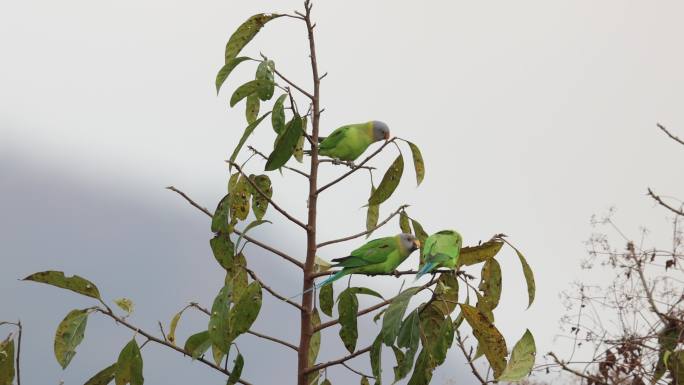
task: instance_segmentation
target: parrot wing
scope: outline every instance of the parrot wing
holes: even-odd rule
[[[353,251],[350,256],[334,259],[332,261],[337,262],[337,266],[346,267],[360,267],[375,264],[382,263],[386,261],[390,253],[396,249],[396,241],[395,236],[373,240]]]
[[[346,137],[349,126],[345,126],[337,129],[330,135],[324,140],[320,143],[319,148],[322,150],[329,150],[335,148],[339,143],[341,141]]]

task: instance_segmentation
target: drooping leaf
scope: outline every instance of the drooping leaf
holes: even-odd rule
[[[84,385],[106,385],[110,383],[114,379],[117,369],[117,363],[114,363],[97,373],[87,381]]]
[[[231,342],[240,335],[246,332],[251,326],[256,319],[261,308],[262,300],[262,289],[260,283],[255,281],[250,283],[245,291],[232,308],[229,315],[229,327],[230,325],[229,341]]]
[[[404,348],[417,349],[420,339],[420,309],[415,309],[410,313],[402,323],[397,338],[397,347]]]
[[[286,126],[283,134],[281,134],[276,142],[274,150],[269,156],[265,168],[266,171],[276,170],[286,164],[293,154],[297,143],[302,133],[302,120],[296,115]]]
[[[90,281],[77,275],[66,277],[64,273],[60,271],[44,271],[35,273],[23,279],[26,280],[44,283],[75,292],[93,298],[100,299],[100,294],[98,288]]]
[[[333,285],[325,285],[320,289],[319,294],[319,304],[322,312],[328,316],[332,318],[332,313],[334,301],[334,294]]]
[[[257,94],[255,93],[247,96],[245,110],[245,116],[248,123],[249,124],[253,123],[257,118],[259,113],[260,107],[260,100]]]
[[[404,368],[406,365],[406,359],[404,354],[402,350],[397,347],[393,345],[391,347],[395,356],[396,366],[393,367],[394,377],[394,384],[400,380],[405,377],[408,371],[404,372]],[[411,361],[410,365],[412,366],[413,362]],[[409,369],[410,371],[410,366]]]
[[[61,367],[65,369],[69,364],[76,353],[74,349],[81,343],[83,339],[89,313],[89,309],[77,310],[70,311],[64,319],[60,323],[55,334],[54,345],[54,350],[55,356]]]
[[[254,183],[264,195],[260,194],[256,189],[253,189],[252,194],[252,210],[257,220],[261,220],[264,216],[268,208],[269,200],[273,196],[273,191],[270,178],[266,175],[262,175],[250,176]]]
[[[379,215],[379,205],[375,204],[369,204],[367,210],[366,225],[366,229],[368,233],[366,236],[367,239],[371,235],[373,230],[374,230],[378,223]],[[371,195],[372,197],[376,189],[372,185],[371,190]]]
[[[251,135],[255,129],[261,122],[265,118],[271,113],[266,111],[266,113],[252,123],[251,123],[246,127],[244,132],[238,144],[229,158],[230,162],[234,162],[247,139]]]
[[[247,177],[241,175],[230,196],[229,202],[230,204],[230,215],[232,220],[245,220],[249,214],[250,208],[250,200],[252,193],[252,188]]]
[[[228,63],[231,59],[235,58],[238,54],[254,37],[265,24],[271,20],[281,16],[277,14],[257,14],[252,16],[244,22],[234,31],[226,45],[225,58],[225,62]]]
[[[230,225],[229,212],[229,195],[227,194],[219,202],[212,218],[211,229],[212,233],[218,233],[220,232],[228,234],[232,233],[232,229]]]
[[[484,264],[481,273],[481,280],[479,288],[483,293],[483,298],[487,303],[489,309],[492,310],[498,306],[501,294],[502,286],[502,279],[501,268],[497,260],[493,258],[490,258]]]
[[[203,331],[190,336],[187,340],[184,346],[184,349],[191,357],[195,359],[203,355],[210,347],[212,343],[208,331]]]
[[[407,214],[402,210],[400,214],[399,221],[400,228],[402,233],[412,234],[411,228],[409,222],[409,218]]]
[[[226,62],[217,74],[215,83],[216,87],[217,95],[219,92],[221,87],[230,74],[237,65],[244,61],[250,59],[247,57],[236,57]]]
[[[370,385],[368,378],[366,376],[362,376],[360,383],[360,385]]]
[[[523,254],[516,248],[511,245],[511,246],[515,251],[519,258],[523,271],[526,282],[528,294],[528,308],[531,306],[534,300],[536,291],[536,286],[533,272],[526,260]]]
[[[415,144],[411,142],[407,142],[409,145],[412,154],[414,167],[416,175],[417,185],[420,185],[424,178],[425,170],[423,158],[421,153],[419,149]]]
[[[230,294],[231,301],[234,301],[242,297],[248,286],[248,280],[246,266],[246,261],[244,256],[241,252],[232,259],[232,264],[226,273],[226,277],[223,284],[231,288]]]
[[[228,192],[229,194],[234,192],[238,182],[242,174],[238,172],[234,172],[236,173],[231,174],[229,179],[228,186]]]
[[[210,241],[210,245],[214,256],[218,263],[225,269],[230,269],[233,264],[233,259],[235,252],[235,247],[228,234],[221,233],[213,237]]]
[[[258,65],[256,73],[256,80],[262,80],[266,81],[269,86],[258,89],[257,92],[258,98],[264,101],[271,99],[273,95],[274,91],[274,75],[275,65],[272,60],[264,60]]]
[[[354,353],[358,336],[357,323],[358,300],[355,294],[347,289],[340,294],[338,298],[338,311],[341,328],[339,333],[340,337],[348,351]]]
[[[427,306],[420,312],[420,323],[421,337],[423,345],[423,349],[430,355],[432,364],[434,365],[433,369],[442,364],[445,361],[448,350],[452,347],[454,333],[453,322],[449,316],[444,317],[439,309],[434,306]]]
[[[421,289],[417,287],[413,287],[404,290],[392,300],[385,313],[383,319],[382,329],[383,341],[387,346],[392,346],[399,332],[403,318],[411,298]]]
[[[388,199],[396,189],[399,183],[403,173],[404,165],[403,156],[400,154],[395,160],[385,173],[381,182],[375,191],[368,200],[368,205],[379,205]]]
[[[227,382],[227,385],[233,385],[237,383],[240,378],[244,365],[244,359],[242,355],[240,354],[239,353],[234,361],[234,365]]]
[[[170,323],[169,331],[166,336],[167,341],[175,345],[176,340],[175,335],[176,330],[181,317],[185,309],[183,309],[174,315],[171,320]]]
[[[378,297],[376,298],[384,299],[381,294],[371,289],[364,287],[351,287],[346,290],[355,295],[360,294],[368,295]]]
[[[381,362],[382,344],[383,346],[382,338],[382,334],[378,334],[371,346],[370,354],[370,361],[371,365],[372,373],[375,378],[375,385],[381,385],[381,379],[382,367]]]
[[[421,244],[419,258],[419,264],[421,267],[424,263],[424,255],[423,250],[425,246],[425,242],[428,237],[427,233],[419,222],[415,219],[411,219],[412,224],[414,232],[414,236],[419,240]]]
[[[217,366],[220,366],[226,354],[219,346],[212,344],[211,348],[212,352],[212,357],[214,361]]]
[[[122,350],[119,355],[117,362],[117,368],[115,376],[115,385],[143,385],[144,381],[143,374],[143,362],[138,345],[134,337]]]
[[[230,286],[223,286],[215,298],[211,310],[208,327],[209,336],[211,343],[219,348],[224,352],[227,352],[232,341],[228,341],[229,331],[228,317],[230,308],[230,295],[232,290]]]
[[[497,381],[510,381],[512,382],[519,381],[526,377],[531,371],[534,365],[536,350],[534,338],[530,331],[527,329],[522,337],[515,345],[511,353],[511,357],[505,369]]]
[[[500,250],[503,244],[501,241],[488,241],[480,245],[468,247],[462,247],[458,261],[458,266],[468,266],[483,262],[494,257]]]
[[[495,379],[499,377],[505,368],[506,364],[507,349],[505,340],[496,327],[487,319],[486,315],[482,314],[477,308],[464,304],[460,304],[463,316],[473,330],[473,333],[477,340],[484,354],[493,370]]]
[[[0,385],[12,385],[14,380],[15,374],[15,349],[14,340],[8,337],[8,338],[0,343]]]
[[[120,299],[115,299],[114,302],[118,307],[124,311],[129,315],[134,311],[134,305],[133,301],[127,298],[118,298]]]
[[[236,248],[235,246],[236,253],[240,251],[239,244],[240,246],[240,242],[244,236],[249,231],[254,228],[266,223],[272,223],[271,221],[258,219],[257,220],[250,222],[243,230],[239,236],[236,243]]]
[[[293,155],[296,161],[303,164],[304,148],[305,138],[302,134],[297,142],[294,150]]]
[[[433,371],[435,366],[431,357],[429,353],[426,349],[422,349],[416,361],[414,370],[410,379],[409,380],[407,385],[419,385],[428,384],[431,380]]]
[[[321,334],[319,330],[313,334],[310,340],[309,350],[308,361],[309,366],[313,366],[315,363],[319,353],[321,344]],[[314,309],[312,314],[311,321],[312,327],[314,328],[320,325],[321,322],[319,312],[318,314],[318,309]],[[316,371],[309,374],[308,384],[317,383],[317,377],[320,375],[318,371]]]
[[[441,273],[437,283],[433,297],[430,302],[430,306],[434,307],[440,311],[443,317],[449,316],[455,309],[457,305],[459,289],[458,281],[454,273]]]
[[[281,134],[284,130],[285,126],[285,117],[284,102],[288,94],[284,94],[280,96],[276,100],[273,106],[271,120],[273,129],[277,134]]]

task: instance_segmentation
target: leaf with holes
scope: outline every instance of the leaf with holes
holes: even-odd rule
[[[247,57],[237,57],[227,61],[217,74],[215,83],[216,87],[217,94],[219,93],[220,89],[230,74],[237,66],[239,64],[244,61],[250,59]]]
[[[217,346],[222,352],[227,352],[230,346],[230,341],[228,341],[229,328],[228,319],[231,301],[231,287],[227,286],[223,286],[215,298],[211,310],[208,327],[209,337],[213,345]]]
[[[257,90],[258,98],[264,101],[271,99],[274,93],[274,77],[275,63],[271,60],[263,60],[257,68],[255,80],[264,80],[269,85],[264,87]]]
[[[522,337],[515,345],[511,353],[510,359],[505,369],[497,381],[510,381],[512,382],[519,381],[526,377],[531,371],[534,365],[536,350],[534,338],[530,331],[527,329]]]
[[[334,302],[334,294],[333,285],[325,285],[320,289],[319,294],[319,302],[321,310],[323,313],[330,317],[332,317],[333,306]]]
[[[501,267],[496,259],[492,258],[487,260],[482,267],[481,276],[481,281],[478,288],[483,292],[483,300],[487,302],[487,307],[491,310],[495,309],[498,306],[501,294],[502,286],[502,280]]]
[[[252,188],[247,177],[241,175],[237,183],[234,188],[234,190],[230,195],[230,215],[232,220],[245,220],[249,214],[250,210],[250,200],[252,193]]]
[[[343,291],[338,298],[338,311],[341,328],[339,333],[340,337],[348,351],[354,353],[358,336],[357,323],[358,300],[355,294],[348,289]]]
[[[401,153],[395,160],[385,173],[381,182],[368,201],[368,205],[379,205],[388,199],[396,189],[402,176],[404,167],[404,162]]]
[[[122,350],[119,355],[117,362],[117,368],[115,376],[115,385],[124,385],[128,384],[133,385],[143,385],[144,380],[143,375],[143,362],[141,354],[135,338],[133,338]]]
[[[300,136],[302,135],[302,120],[296,115],[287,125],[283,134],[282,133],[276,142],[273,152],[269,156],[265,168],[266,171],[270,171],[275,170],[285,165],[292,156]]]
[[[244,22],[234,31],[226,45],[225,56],[225,62],[227,63],[231,60],[236,57],[239,52],[248,44],[266,23],[283,15],[273,14],[257,14],[252,16]]]
[[[235,148],[229,159],[230,162],[234,162],[247,139],[252,134],[255,129],[261,122],[265,118],[271,113],[267,112],[259,118],[252,123],[251,123],[246,127],[244,132],[238,144]]]
[[[54,340],[54,354],[61,367],[65,369],[69,364],[76,353],[74,349],[81,343],[83,339],[89,313],[89,309],[77,310],[70,311],[64,319],[59,323]]]
[[[100,299],[100,294],[98,288],[90,281],[77,275],[66,277],[64,273],[60,271],[44,271],[35,273],[23,279],[36,282],[44,283],[61,288],[73,291],[80,294],[93,298]]]
[[[252,210],[257,220],[261,220],[264,216],[268,208],[269,200],[273,196],[273,191],[270,178],[266,175],[262,175],[250,176],[250,177],[259,190],[258,191],[252,187]],[[263,194],[259,193],[260,190]]]
[[[506,364],[507,349],[505,339],[494,325],[488,320],[487,316],[474,307],[464,304],[460,304],[463,316],[473,330],[473,333],[477,340],[484,354],[493,370],[495,379],[499,377],[505,368]]]
[[[211,231],[214,233],[231,233],[232,229],[230,225],[229,214],[229,196],[227,193],[219,202],[212,218],[211,227]]]

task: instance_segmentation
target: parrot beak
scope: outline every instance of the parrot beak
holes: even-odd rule
[[[390,133],[388,132],[386,132],[384,136],[385,141],[386,140],[389,140],[390,138]]]
[[[415,249],[420,249],[421,245],[421,242],[417,239],[413,241],[413,246],[414,244]]]

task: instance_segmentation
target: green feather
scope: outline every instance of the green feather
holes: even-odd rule
[[[373,133],[373,122],[368,122],[364,123],[346,125],[338,128],[319,144],[319,153],[322,155],[346,161],[352,161],[356,159],[365,152],[369,145],[374,142]]]

